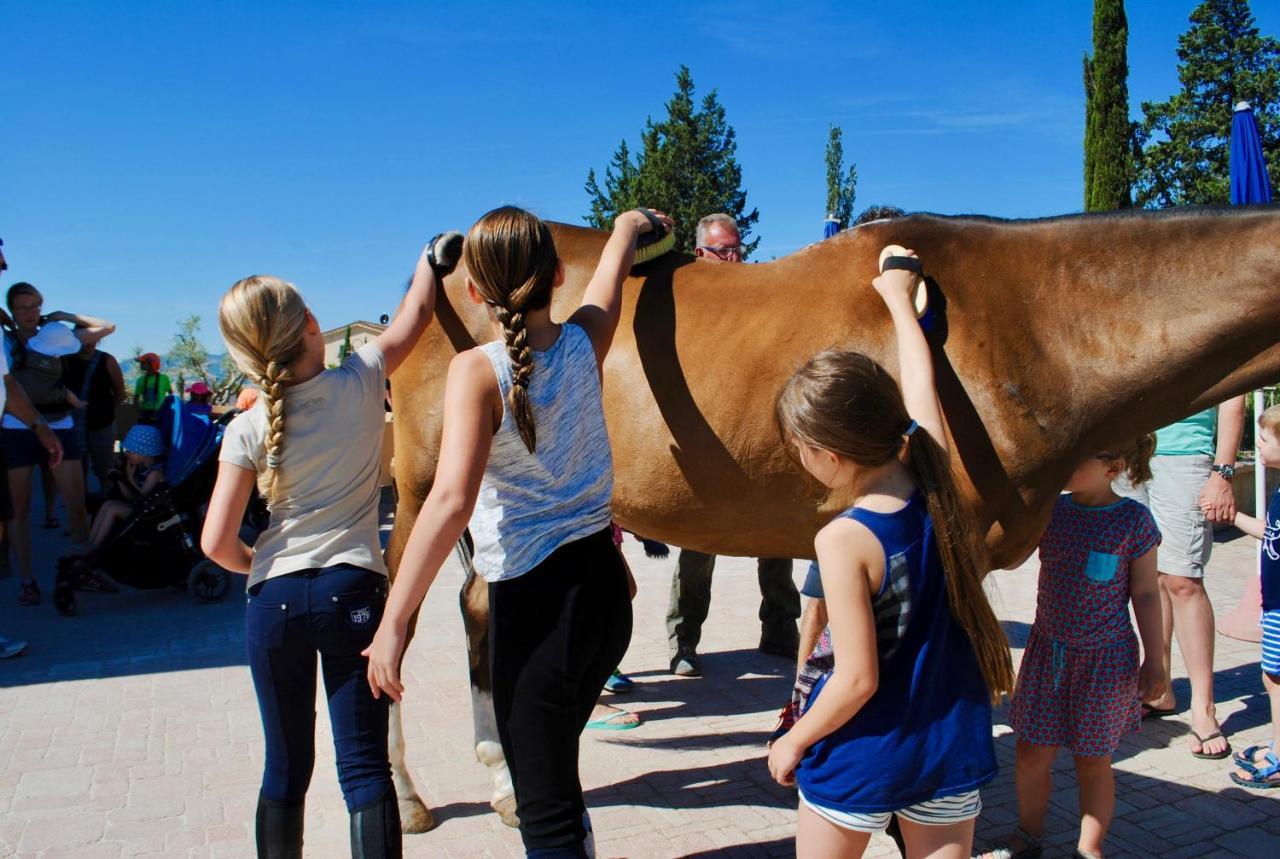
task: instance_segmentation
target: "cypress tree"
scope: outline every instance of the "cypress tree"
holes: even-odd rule
[[[1084,82],[1086,94],[1084,207],[1085,211],[1107,211],[1132,207],[1131,188],[1134,171],[1133,150],[1134,130],[1129,115],[1127,44],[1128,29],[1123,0],[1094,0],[1093,33],[1093,57],[1084,57]]]

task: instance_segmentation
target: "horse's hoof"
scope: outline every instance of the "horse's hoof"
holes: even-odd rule
[[[401,821],[402,832],[406,834],[417,834],[426,832],[433,828],[434,820],[430,811],[417,795],[406,799],[399,799],[398,805]]]
[[[491,806],[505,825],[514,828],[519,828],[520,822],[517,813],[517,806],[514,794],[508,794],[500,798],[495,797],[491,802]]]

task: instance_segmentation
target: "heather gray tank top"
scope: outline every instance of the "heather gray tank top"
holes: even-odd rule
[[[490,583],[514,578],[536,567],[561,545],[592,534],[610,525],[613,482],[612,458],[602,408],[600,378],[594,350],[586,332],[578,326],[564,322],[558,339],[547,351],[535,351],[529,392],[536,432],[536,452],[529,454],[506,402],[512,384],[511,365],[502,340],[480,346],[494,368],[504,401],[504,414],[492,446],[469,527],[475,542],[474,563],[477,570]]]

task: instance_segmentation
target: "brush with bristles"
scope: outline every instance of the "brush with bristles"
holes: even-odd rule
[[[675,244],[675,236],[651,210],[646,208],[640,208],[635,210],[644,215],[652,225],[652,231],[641,236],[638,240],[633,265],[640,265],[651,261],[671,251]]]

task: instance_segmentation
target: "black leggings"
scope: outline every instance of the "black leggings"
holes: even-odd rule
[[[625,568],[609,527],[591,536],[563,545],[534,569],[514,579],[489,584],[489,625],[493,698],[500,741],[513,779],[523,842],[529,855],[583,857],[585,806],[578,774],[578,743],[605,681],[624,655],[631,637],[632,617]]]

